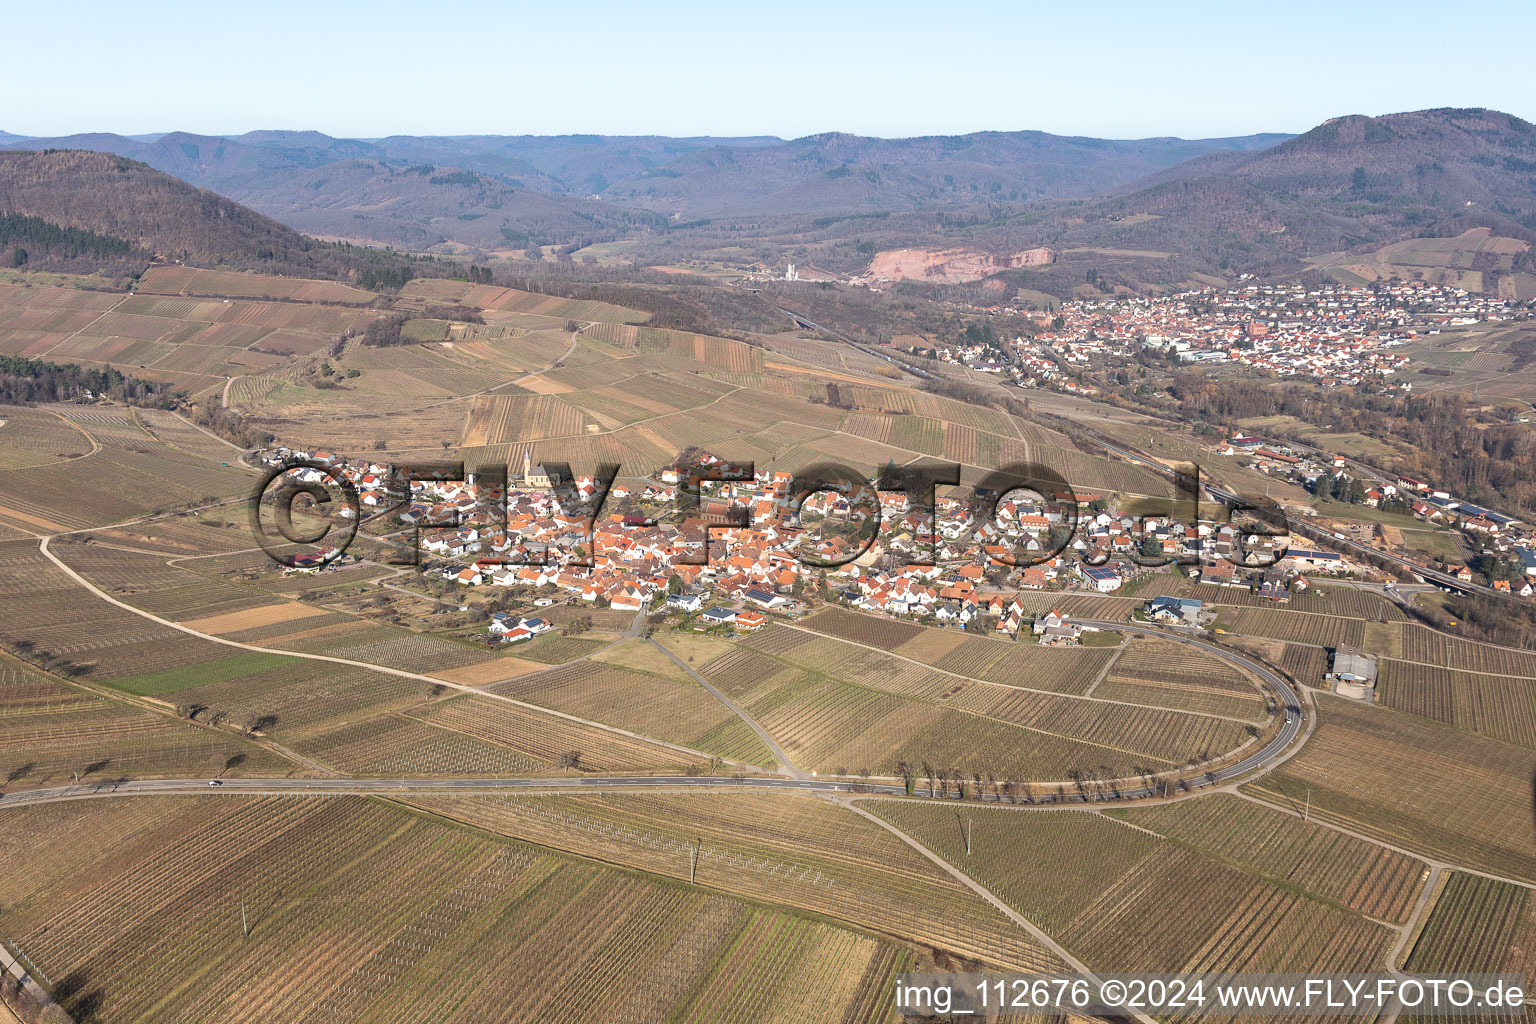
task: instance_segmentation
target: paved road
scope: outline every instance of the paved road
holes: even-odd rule
[[[117,796],[188,793],[337,794],[423,792],[501,792],[600,789],[700,789],[715,788],[766,791],[792,791],[827,794],[903,795],[906,789],[898,784],[811,779],[788,763],[798,777],[778,778],[759,775],[729,776],[630,776],[594,775],[572,778],[315,778],[295,779],[231,778],[214,788],[204,779],[155,779],[97,783],[0,793],[0,808],[56,801]],[[1287,681],[1263,663],[1192,635],[1162,628],[1102,620],[1070,619],[1080,625],[1157,637],[1190,646],[1238,665],[1257,676],[1272,693],[1285,718],[1279,731],[1260,749],[1238,761],[1188,781],[1189,790],[1217,786],[1254,771],[1270,768],[1287,757],[1305,722],[1299,699]],[[1033,795],[1033,804],[1069,804],[1143,799],[1164,795],[1153,787],[1120,788],[1109,793],[1061,786],[1058,792]],[[983,801],[1001,802],[1000,796],[982,793]]]
[[[221,793],[303,795],[379,793],[470,793],[605,789],[702,789],[717,788],[806,792],[828,794],[851,794],[858,793],[896,795],[905,792],[901,786],[812,779],[787,779],[757,776],[592,776],[573,778],[415,778],[384,779],[338,778],[293,779],[233,778],[214,788],[204,779],[158,779],[73,785],[0,794],[0,808],[69,800],[134,795],[161,795],[195,793],[217,794]]]
[[[970,875],[894,825],[860,807],[851,799],[843,798],[838,801],[849,810],[890,833],[985,900],[1093,984],[1102,986],[1102,979],[1065,947]],[[1143,1013],[1133,1010],[1129,1015],[1141,1024],[1156,1024],[1156,1020]]]
[[[933,379],[932,374],[895,359],[885,353],[856,341],[836,331],[818,324],[797,313],[782,307],[775,307],[782,313],[788,317],[800,328],[820,332],[836,339],[867,355],[873,356],[900,370],[920,379],[928,380]]]

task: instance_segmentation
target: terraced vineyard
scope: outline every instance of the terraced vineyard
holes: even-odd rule
[[[487,285],[473,285],[462,282],[428,278],[421,278],[409,282],[401,292],[406,298],[436,304],[460,302],[488,309],[529,314],[553,319],[600,320],[617,324],[640,323],[647,318],[645,313],[590,300],[573,300]]]
[[[1475,972],[1528,974],[1536,962],[1536,907],[1527,888],[1463,872],[1451,872],[1405,962],[1408,971],[1431,973]]]
[[[1235,721],[1101,700],[1076,700],[981,685],[967,687],[950,703],[1010,723],[1118,749],[1141,753],[1163,762],[1175,764],[1212,757],[1240,747],[1251,738],[1250,727]]]
[[[1536,653],[1523,652],[1453,637],[1417,624],[1404,624],[1399,627],[1402,631],[1402,659],[1464,671],[1536,678]]]
[[[1026,591],[1019,595],[1021,604],[1027,613],[1033,615],[1042,615],[1054,609],[1069,617],[1115,621],[1129,621],[1133,612],[1142,606],[1141,600],[1112,595],[1090,594],[1064,594]]]
[[[1069,648],[1058,649],[973,637],[935,663],[935,667],[962,675],[1013,686],[1071,694],[1085,694],[1117,652],[1104,649]]]
[[[1365,623],[1359,620],[1312,614],[1300,614],[1278,609],[1244,609],[1233,613],[1224,613],[1218,621],[1229,622],[1227,628],[1233,632],[1331,648],[1342,645],[1361,646],[1365,637]]]
[[[307,755],[349,774],[395,778],[419,775],[456,777],[479,776],[512,776],[548,773],[552,765],[515,750],[398,715],[381,715],[312,736],[303,746]]]
[[[954,677],[881,652],[779,626],[754,635],[742,641],[742,645],[772,655],[813,672],[835,677],[865,687],[908,697],[938,700],[957,689]]]
[[[1317,685],[1328,670],[1329,663],[1327,653],[1317,647],[1291,643],[1285,643],[1281,655],[1277,660],[1278,666],[1295,680],[1305,685]]]
[[[1111,650],[1076,648],[1056,649],[967,635],[957,644],[925,639],[938,631],[908,623],[829,608],[801,622],[802,627],[857,643],[889,650],[900,647],[901,655],[929,661],[937,669],[963,676],[1027,688],[1078,694],[1086,692],[1115,654]]]
[[[553,665],[558,665],[593,654],[604,646],[606,641],[587,638],[558,636],[548,636],[518,645],[516,652],[518,657]]]
[[[474,648],[440,637],[420,634],[406,629],[378,623],[356,622],[350,628],[287,637],[273,644],[276,648],[340,657],[373,665],[387,666],[423,673],[428,673],[476,665],[495,659],[495,654],[483,648]]]
[[[774,757],[753,731],[718,700],[692,681],[589,662],[513,679],[492,687],[496,692],[576,716],[605,723],[726,758],[772,766]]]
[[[260,719],[269,723],[264,731],[301,746],[309,734],[375,714],[412,708],[428,700],[431,694],[430,684],[358,668],[295,659],[280,668],[265,666],[248,673],[218,680],[194,674],[185,677],[192,685],[174,692],[176,702],[201,705],[235,719]]]
[[[552,766],[571,753],[578,754],[582,770],[615,773],[672,773],[705,760],[642,738],[634,738],[498,701],[467,695],[434,704],[416,715],[421,721],[496,744]]]
[[[37,673],[8,657],[0,656],[0,788],[28,788],[67,784],[78,777],[91,784],[108,780],[214,775],[227,771],[241,775],[284,775],[292,764],[229,733],[201,727],[76,689]]]
[[[98,414],[103,422],[89,422],[77,413],[77,423],[101,445],[98,450],[77,458],[0,471],[0,518],[31,532],[51,533],[123,522],[162,507],[246,496],[251,484],[250,475],[210,460],[191,459],[143,431],[116,410]]]
[[[797,762],[827,770],[868,768],[880,774],[893,774],[898,762],[927,763],[1005,779],[1062,780],[1089,769],[1109,777],[1129,777],[1225,753],[1250,741],[1250,727],[1243,723],[1177,711],[1028,691],[928,670],[903,660],[838,641],[780,627],[755,636],[700,667],[700,671],[773,734]],[[998,645],[1040,656],[1063,653],[1018,645]],[[1083,652],[1110,657],[1114,652]]]
[[[11,585],[0,590],[0,638],[13,646],[19,642],[50,653],[59,669],[83,678],[106,679],[135,676],[212,660],[228,655],[228,649],[182,634],[105,603],[73,582],[42,555],[35,540],[0,541],[0,569]]]
[[[140,283],[141,291],[149,294],[290,299],[299,301],[341,303],[360,305],[375,301],[379,297],[373,293],[332,282],[204,270],[180,266],[159,266],[146,271]],[[174,313],[163,313],[160,315],[185,315]]]
[[[44,409],[21,406],[0,406],[0,419],[5,423],[0,429],[0,470],[21,469],[45,465],[86,455],[91,449],[89,438],[82,432],[72,427],[66,418]]]
[[[800,623],[806,628],[847,640],[884,649],[890,649],[922,635],[925,631],[923,627],[893,619],[859,614],[829,607]]]
[[[503,395],[488,395],[474,399],[469,412],[469,422],[464,442],[467,446],[530,441],[545,437],[575,434],[582,430],[584,421],[581,411],[547,396]]]
[[[1265,700],[1257,685],[1228,663],[1183,644],[1141,636],[1132,638],[1105,678],[1093,691],[1094,696],[1253,721],[1262,720],[1267,715]]]
[[[947,806],[883,800],[865,800],[857,805],[902,829],[982,883],[1035,924],[1053,936],[1090,908],[1098,890],[1131,873],[1159,852],[1157,838],[1101,816],[1062,811],[1020,812],[983,808],[957,802]],[[967,831],[971,839],[971,855],[966,854]]]
[[[161,616],[178,620],[241,611],[269,603],[269,599],[258,590],[197,574],[189,570],[166,564],[166,556],[123,550],[99,542],[83,543],[55,542],[50,549],[72,568],[118,599]]]

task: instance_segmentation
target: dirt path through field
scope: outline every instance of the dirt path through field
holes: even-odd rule
[[[810,774],[796,765],[771,734],[744,710],[671,651],[651,638],[648,643],[660,651],[736,715],[741,720],[750,727],[769,748],[777,759],[780,769],[799,779],[809,778]]]
[[[422,411],[495,393],[504,387],[515,386],[550,371],[570,357],[577,347],[581,332],[594,325],[594,322],[588,322],[571,334],[571,341],[565,352],[548,366],[536,371],[531,371],[519,377],[472,394],[452,397],[439,402],[419,407]]]
[[[1095,982],[1100,980],[1087,966],[1051,937],[966,873],[891,823],[857,806],[853,797],[836,797],[835,801],[892,834],[981,897],[1082,975]],[[1153,1019],[1137,1011],[1131,1015],[1142,1024],[1157,1024]]]
[[[718,758],[708,753],[522,701],[476,687],[433,676],[341,657],[263,647],[236,641],[199,631],[121,601],[106,593],[67,564],[49,549],[51,536],[40,541],[40,552],[73,581],[109,604],[163,626],[210,642],[240,650],[350,666],[425,683],[431,686],[449,688],[505,703],[539,714],[552,716],[590,728],[665,747],[706,763]],[[754,766],[727,761],[743,770],[758,771]]]

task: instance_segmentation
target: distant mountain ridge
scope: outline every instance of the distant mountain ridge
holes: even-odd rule
[[[845,213],[1087,196],[1208,152],[1262,148],[1289,138],[1273,134],[1230,139],[1185,140],[1166,138],[1124,141],[1069,137],[1026,131],[885,140],[834,133],[803,138],[774,146],[745,150],[716,146],[687,153],[668,165],[612,187],[606,196],[659,210],[677,207],[694,216],[769,213]]]
[[[513,187],[485,173],[426,164],[403,168],[372,159],[357,159],[304,168],[252,171],[230,185],[241,201],[307,233],[332,237],[370,239],[421,252],[449,241],[488,250],[565,243],[576,237],[597,240],[619,237],[638,229],[665,227],[660,216],[587,199]]]
[[[76,147],[118,152],[236,200],[302,231],[421,250],[496,249],[640,238],[642,258],[677,259],[712,249],[739,250],[743,245],[802,246],[820,266],[857,274],[875,252],[908,247],[949,248],[958,245],[995,255],[1048,246],[1065,257],[1051,266],[1003,269],[996,275],[1028,288],[1075,289],[1088,268],[1128,284],[1183,282],[1200,273],[1294,274],[1324,254],[1364,252],[1401,240],[1487,227],[1501,235],[1536,240],[1536,125],[1483,108],[1441,108],[1372,117],[1353,115],[1331,119],[1300,136],[1257,135],[1223,139],[1104,140],[1018,131],[883,140],[833,132],[799,139],[536,136],[337,138],[310,131],[262,130],[231,138],[173,133],[135,138],[100,133],[56,139],[0,139],[0,151]],[[1492,276],[1536,271],[1522,255],[1481,268]]]
[[[303,230],[416,247],[447,241],[482,247],[502,245],[501,228],[531,241],[600,240],[619,236],[654,217],[682,221],[713,217],[848,214],[1083,196],[1120,185],[1203,153],[1252,150],[1289,137],[1275,134],[1208,140],[1153,139],[1121,141],[1055,136],[1040,132],[995,132],[889,140],[834,133],[787,141],[773,137],[539,136],[391,137],[373,140],[338,139],[313,131],[261,130],[230,138],[177,132],[137,138],[101,133],[49,138],[0,137],[0,149],[90,149],[125,156],[224,195]],[[476,192],[452,197],[429,189],[396,197],[382,213],[360,165],[323,175],[302,172],[370,161],[372,176],[387,178],[406,170],[428,168],[438,177],[470,171],[501,183],[481,182]]]

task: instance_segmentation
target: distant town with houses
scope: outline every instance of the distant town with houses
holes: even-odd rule
[[[958,342],[936,348],[938,359],[1003,377],[1017,384],[1093,395],[1096,390],[1073,379],[1072,368],[1093,369],[1101,360],[1134,358],[1142,350],[1159,352],[1182,365],[1234,364],[1328,387],[1376,384],[1410,393],[1412,382],[1390,382],[1410,361],[1400,348],[1447,328],[1513,319],[1515,311],[1504,299],[1425,282],[1393,282],[1366,288],[1337,285],[1309,289],[1298,285],[1257,284],[1186,291],[1166,296],[1065,301],[1056,312],[1034,314],[1040,329],[1032,338],[1016,337],[1010,345]]]

